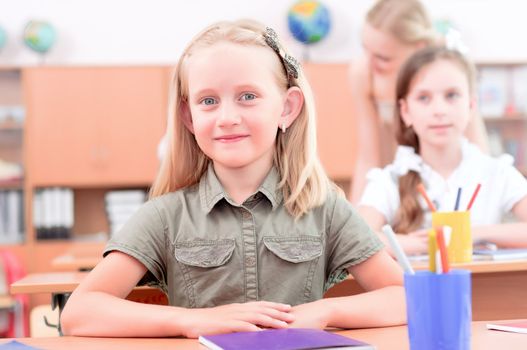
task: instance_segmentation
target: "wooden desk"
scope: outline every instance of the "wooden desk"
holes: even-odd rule
[[[14,308],[15,306],[16,301],[10,296],[8,295],[1,295],[0,298],[0,310],[10,310]]]
[[[102,255],[104,246],[98,245],[89,246],[83,245],[72,246],[63,254],[54,258],[51,263],[53,269],[57,271],[88,271],[94,268],[102,259]]]
[[[11,284],[10,289],[11,294],[26,294],[51,293],[51,303],[52,309],[58,308],[60,318],[61,313],[70,295],[79,284],[86,276],[89,272],[63,272],[61,273],[44,273],[28,274],[23,278]],[[167,305],[168,299],[164,292],[156,288],[145,286],[135,287],[127,297],[128,300],[145,303]],[[58,327],[59,334],[61,334],[60,323]]]
[[[173,338],[102,338],[80,337],[57,337],[53,338],[22,338],[16,340],[41,349],[66,350],[88,350],[97,349],[130,350],[159,349],[202,350],[207,349],[199,344],[197,340]],[[399,327],[391,327],[341,331],[336,333],[357,339],[375,345],[378,350],[405,350],[409,349],[406,326]],[[476,350],[493,350],[497,349],[518,350],[525,350],[527,342],[527,335],[486,330],[485,322],[473,322],[472,329],[472,348]],[[1,339],[0,345],[11,340]]]
[[[42,273],[28,274],[23,278],[11,284],[10,291],[13,294],[36,294],[40,293],[63,294],[71,293],[87,275],[89,272],[56,272],[54,273]],[[166,295],[160,290],[154,287],[143,286],[139,287],[135,287],[129,295],[127,299],[139,302],[157,304],[169,304]]]
[[[481,261],[464,264],[456,264],[454,268],[464,268],[472,271],[472,294],[473,320],[521,319],[527,317],[527,260],[520,261]],[[86,275],[86,272],[64,272],[62,273],[52,273],[30,274],[11,285],[11,293],[15,294],[20,293],[51,293],[55,296],[66,293],[71,293]],[[166,296],[159,290],[149,287],[138,287],[133,290],[128,299],[141,302],[160,304],[167,304]],[[350,295],[364,292],[353,278],[348,279],[330,289],[324,296],[328,297]],[[415,264],[415,269],[427,269],[426,263]]]
[[[455,264],[453,268],[469,269],[472,273],[472,300],[473,320],[521,319],[527,317],[527,260],[520,260],[518,261],[477,261],[469,263]],[[351,277],[327,291],[325,297],[333,297],[361,293],[363,290],[354,279]],[[417,263],[412,265],[419,270],[423,270],[428,268],[427,263]]]
[[[26,294],[49,293],[71,293],[85,277],[89,272],[57,272],[55,273],[39,273],[29,274],[10,285],[10,292],[13,294]]]
[[[72,254],[66,254],[64,255],[58,256],[52,260],[51,264],[54,269],[62,271],[88,271],[92,269],[101,261],[102,257],[100,256],[76,256]]]

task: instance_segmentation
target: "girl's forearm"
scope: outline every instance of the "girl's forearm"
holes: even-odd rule
[[[66,306],[61,316],[61,325],[64,335],[115,337],[160,337],[184,335],[183,322],[185,309],[161,305],[146,304],[129,301],[102,292],[85,292],[80,295],[73,294]]]
[[[391,286],[356,295],[323,299],[331,313],[328,326],[343,328],[360,328],[377,327],[399,325],[406,323],[406,310],[404,286]]]
[[[517,223],[513,223],[481,226],[476,226],[472,228],[472,235],[475,240],[483,240],[494,243],[501,247],[510,248],[516,248],[527,247],[527,223],[521,222]]]

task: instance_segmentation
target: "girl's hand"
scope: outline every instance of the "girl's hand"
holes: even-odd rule
[[[295,321],[295,317],[290,313],[292,307],[285,304],[263,301],[231,304],[211,308],[193,309],[186,309],[180,320],[183,335],[189,338],[198,338],[200,335],[248,331],[257,331],[261,329],[260,327],[269,328],[287,328],[289,322]]]
[[[324,299],[313,302],[299,305],[293,307],[291,312],[294,316],[295,320],[288,326],[294,328],[302,328],[323,329],[327,327],[329,323],[331,312],[329,307],[324,305]]]
[[[404,251],[408,254],[412,255],[423,254],[428,252],[428,230],[424,229],[422,230],[415,231],[406,235],[398,234],[397,237]]]
[[[429,233],[430,229],[421,229],[408,233],[408,235],[412,237],[419,238],[426,240],[428,240]]]

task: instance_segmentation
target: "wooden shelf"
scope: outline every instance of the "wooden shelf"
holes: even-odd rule
[[[23,189],[23,179],[16,179],[12,180],[0,180],[0,190],[16,190]]]
[[[527,58],[523,59],[511,60],[477,60],[474,64],[478,67],[491,66],[520,66],[527,65]]]
[[[15,131],[22,132],[23,130],[23,124],[15,122],[1,122],[0,125],[0,132],[5,131]]]
[[[523,116],[519,115],[517,116],[484,116],[483,118],[484,122],[489,123],[520,123],[527,122],[527,116]]]
[[[26,242],[9,242],[7,243],[2,243],[1,242],[0,247],[4,249],[7,248],[24,249],[26,246]]]

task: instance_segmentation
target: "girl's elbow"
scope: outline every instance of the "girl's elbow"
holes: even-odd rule
[[[63,335],[67,335],[71,336],[76,335],[80,335],[78,329],[79,324],[79,320],[83,319],[81,312],[74,300],[69,299],[67,303],[60,316],[60,321],[59,319],[61,330]]]
[[[393,309],[389,312],[384,313],[385,321],[386,325],[394,326],[399,325],[403,325],[407,323],[407,321],[405,291],[403,285],[394,285],[390,287],[391,291],[391,295],[389,299],[392,301]]]
[[[69,308],[66,308],[61,314],[59,322],[60,322],[60,327],[63,334],[64,335],[75,335],[74,332],[75,315],[74,314]]]

